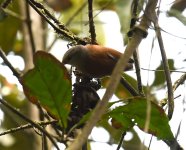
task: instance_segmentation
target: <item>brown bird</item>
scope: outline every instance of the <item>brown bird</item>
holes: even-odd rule
[[[86,75],[95,78],[101,78],[105,76],[110,76],[118,60],[122,54],[122,53],[119,52],[111,48],[105,47],[98,45],[91,45],[89,44],[84,46],[82,45],[78,45],[70,49],[65,53],[63,58],[62,63],[67,64],[69,64],[75,67],[80,71]],[[130,59],[124,71],[127,71],[132,69],[133,67],[133,59]]]

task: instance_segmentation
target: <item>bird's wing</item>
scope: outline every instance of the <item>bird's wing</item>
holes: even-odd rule
[[[116,61],[120,58],[118,57],[117,57],[112,54],[108,52],[107,55],[110,59],[113,59],[111,60],[118,62]],[[134,63],[134,60],[131,58],[130,57],[128,63]]]
[[[118,58],[111,54],[112,53],[107,53],[108,58],[114,60],[112,61],[116,61],[117,63]]]

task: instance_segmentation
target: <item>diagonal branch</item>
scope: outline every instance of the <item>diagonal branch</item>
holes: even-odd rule
[[[13,73],[13,75],[14,75],[19,79],[20,78],[20,74],[12,65],[7,58],[5,54],[1,48],[0,49],[0,56],[4,61],[5,64],[10,68]]]
[[[117,87],[121,77],[121,74],[123,70],[123,68],[125,68],[128,61],[131,56],[138,46],[142,40],[147,34],[147,29],[148,29],[151,22],[146,16],[147,15],[143,15],[142,20],[141,20],[139,25],[135,27],[133,32],[133,36],[126,48],[125,52],[121,57],[117,63],[112,74],[108,87],[101,101],[100,100],[96,107],[93,111],[90,117],[82,131],[77,137],[73,143],[66,149],[69,150],[79,150],[85,142],[90,134],[92,129],[101,118],[102,116],[105,112],[106,111],[109,99],[111,98]],[[155,10],[157,4],[157,0],[149,0],[146,7],[145,12],[145,14],[152,15],[152,11],[156,11]],[[148,17],[151,18],[151,16]]]
[[[17,115],[24,120],[31,124],[31,125],[39,130],[46,135],[56,148],[58,150],[60,150],[55,141],[47,131],[42,128],[42,127],[31,120],[22,114],[10,105],[5,101],[2,99],[0,99],[0,103],[1,103],[6,107]]]
[[[24,124],[26,125],[22,125],[18,127],[9,129],[10,130],[5,131],[0,133],[0,136],[12,133],[17,132],[21,130],[32,128],[33,128],[33,125],[31,124]],[[42,121],[35,124],[37,124],[41,126],[45,125],[49,125],[54,123],[58,123],[57,122],[56,120],[51,120],[53,121],[48,121],[46,122]]]
[[[71,40],[77,42],[79,44],[85,45],[86,43],[86,42],[75,35],[69,30],[66,27],[66,26],[59,22],[45,7],[40,3],[33,0],[26,0],[31,7],[41,16],[44,18],[47,23],[51,25],[54,30],[64,38],[68,40]],[[50,21],[52,20],[53,22]]]
[[[173,92],[175,92],[175,91],[179,86],[185,82],[186,78],[186,73],[184,73],[178,80],[177,79],[173,85]],[[160,101],[160,106],[162,107],[166,105],[167,103],[167,98],[165,98]]]
[[[168,115],[169,119],[171,119],[173,114],[174,108],[174,98],[173,91],[172,82],[171,80],[169,67],[167,59],[165,50],[162,37],[160,29],[158,22],[157,16],[156,15],[154,11],[154,19],[153,23],[155,27],[156,34],[158,41],[162,57],[163,64],[164,70],[165,75],[167,84],[168,92]]]
[[[1,3],[1,7],[4,9],[8,7],[8,5],[13,1],[11,0],[6,0]]]

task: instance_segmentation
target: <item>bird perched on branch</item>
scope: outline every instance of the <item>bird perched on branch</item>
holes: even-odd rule
[[[82,45],[78,45],[70,49],[65,53],[63,58],[62,63],[67,64],[69,64],[75,67],[84,74],[90,77],[97,78],[101,78],[105,76],[110,76],[118,60],[122,54],[122,53],[119,52],[111,48],[101,46],[97,45],[91,45],[89,44],[84,46]],[[132,69],[133,67],[133,59],[129,59],[129,61],[124,71],[127,71]]]

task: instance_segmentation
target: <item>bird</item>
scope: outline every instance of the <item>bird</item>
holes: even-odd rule
[[[77,45],[69,49],[64,55],[62,61],[63,64],[68,64],[73,66],[77,68],[77,70],[78,70],[87,76],[94,78],[100,78],[111,75],[114,68],[117,62],[121,56],[123,54],[118,51],[114,49],[107,47],[102,46],[100,45],[89,44],[85,45]],[[127,71],[132,69],[133,67],[134,60],[130,58],[124,71]]]

